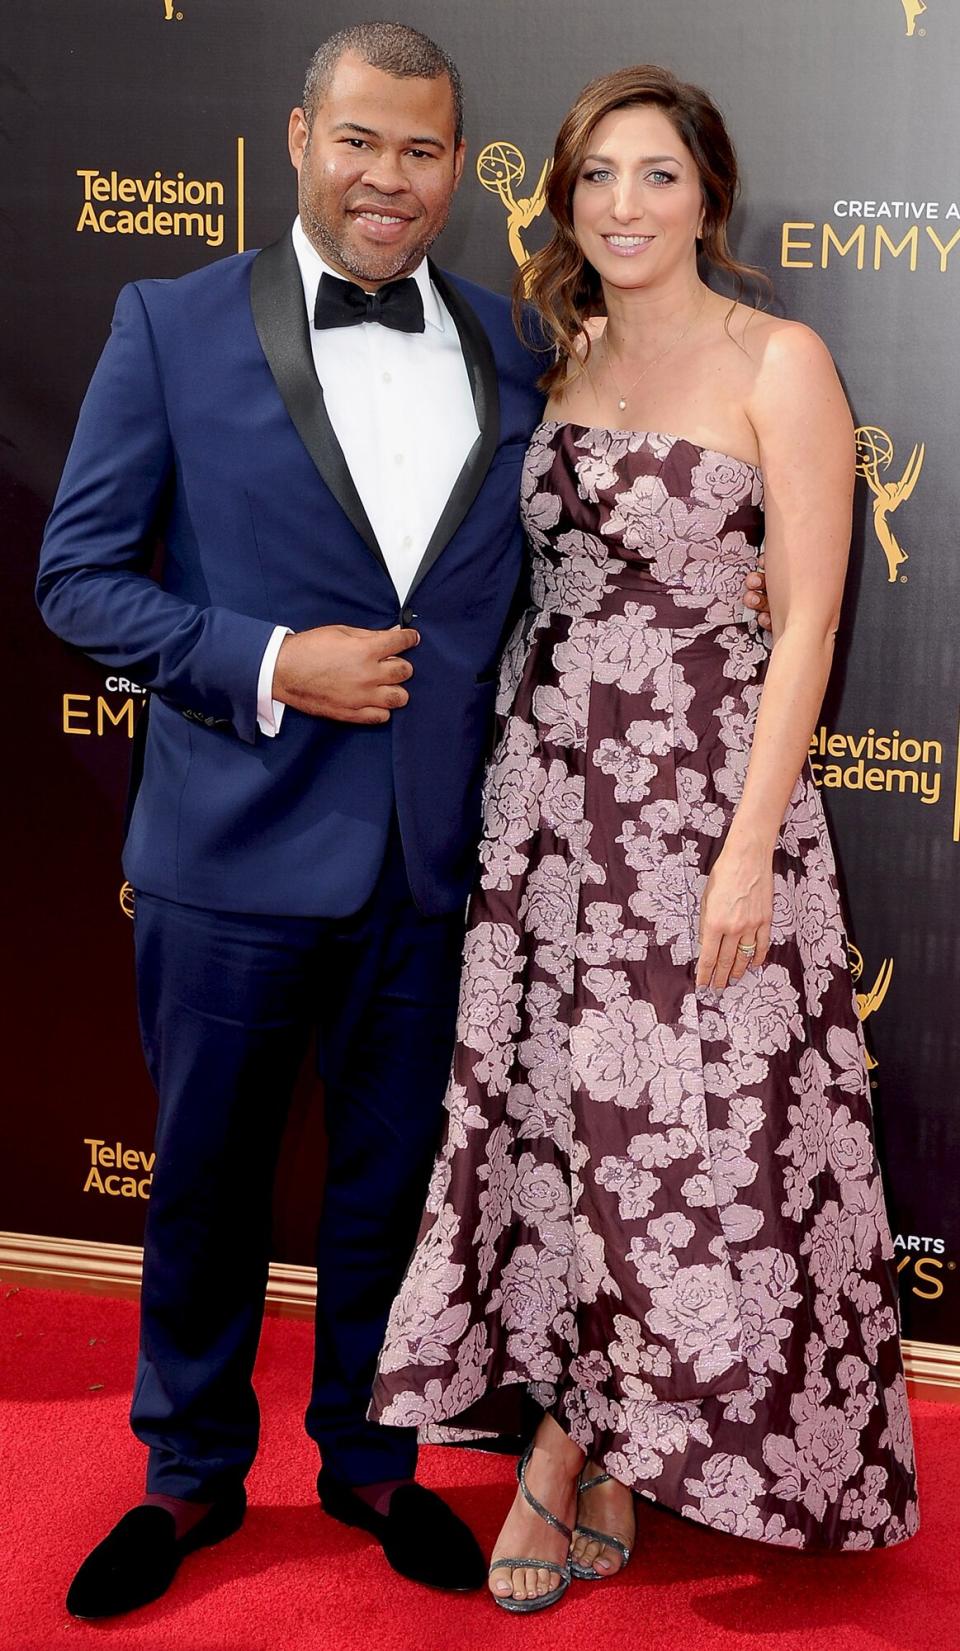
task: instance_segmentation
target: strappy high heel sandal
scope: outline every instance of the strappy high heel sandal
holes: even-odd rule
[[[521,1568],[547,1569],[560,1577],[559,1583],[545,1595],[530,1599],[520,1600],[491,1593],[494,1602],[503,1609],[518,1614],[528,1614],[545,1609],[559,1601],[570,1585],[571,1575],[569,1559],[563,1564],[539,1558],[523,1557],[505,1557],[493,1561],[489,1568],[489,1574],[500,1568],[516,1569]],[[517,1463],[517,1475],[521,1493],[527,1503],[550,1527],[559,1531],[569,1542],[573,1539],[571,1530],[536,1499],[526,1484],[525,1471],[533,1449],[532,1444]]]
[[[630,1561],[632,1550],[618,1537],[578,1523],[574,1528],[573,1537],[584,1535],[615,1549],[621,1555],[622,1563],[615,1575],[621,1574]],[[608,1576],[591,1566],[581,1566],[571,1558],[569,1564],[571,1575],[579,1580],[611,1580]],[[578,1495],[610,1481],[612,1476],[607,1473],[603,1473],[590,1480],[581,1480],[578,1485]]]

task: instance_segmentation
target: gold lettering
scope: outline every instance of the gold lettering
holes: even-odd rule
[[[73,706],[73,701],[89,703],[92,697],[88,694],[66,693],[62,696],[62,730],[65,734],[90,735],[93,731],[88,727],[74,726],[75,721],[80,718],[88,719],[89,713]]]
[[[937,1300],[944,1294],[944,1287],[940,1274],[942,1270],[942,1262],[930,1257],[921,1257],[916,1263],[914,1268],[915,1276],[923,1283],[930,1285],[932,1289],[926,1291],[919,1289],[915,1283],[913,1288],[916,1295],[925,1300]],[[925,1269],[930,1268],[937,1270],[935,1276],[931,1276]]]
[[[919,237],[919,226],[915,224],[909,229],[901,242],[895,246],[884,226],[878,223],[875,233],[874,260],[874,270],[880,270],[882,248],[884,244],[894,258],[898,257],[905,247],[910,246],[909,266],[911,271],[916,271]]]
[[[75,228],[78,233],[85,228],[92,228],[95,232],[99,232],[100,227],[95,210],[91,202],[86,200]]]
[[[128,738],[132,738],[134,729],[134,706],[132,697],[125,700],[114,715],[109,704],[102,696],[98,696],[97,703],[97,733],[102,737],[107,720],[113,727],[118,727],[120,723],[126,720]]]
[[[173,214],[174,234],[185,234],[190,237],[196,232],[197,236],[202,236],[204,232],[204,215],[198,212],[178,212]]]
[[[893,769],[887,771],[887,789],[892,790],[896,787],[902,795],[907,790],[915,795],[919,788],[917,774],[907,770]]]
[[[864,268],[866,225],[861,222],[852,233],[846,242],[841,242],[830,223],[824,223],[822,232],[821,267],[827,269],[829,261],[829,246],[833,246],[841,257],[845,256],[855,244],[857,249],[856,266],[859,271]]]
[[[149,1197],[156,1151],[146,1152],[131,1148],[124,1148],[120,1141],[108,1147],[103,1138],[84,1138],[84,1143],[90,1150],[91,1165],[83,1187],[84,1192],[95,1191],[107,1196],[145,1199]],[[129,1172],[120,1175],[119,1170]],[[103,1175],[108,1168],[111,1172]]]
[[[96,233],[196,237],[212,247],[222,247],[225,236],[225,224],[223,211],[181,210],[171,212],[158,210],[158,204],[223,207],[225,197],[224,184],[217,180],[184,180],[181,172],[176,179],[164,179],[158,171],[153,179],[120,177],[115,170],[106,175],[90,169],[77,171],[84,185],[84,201],[76,226],[77,233],[89,228]],[[128,204],[118,209],[116,203],[131,203],[144,202],[137,212]],[[96,206],[101,202],[115,203],[109,206]]]
[[[812,241],[795,239],[791,233],[796,230],[812,230],[816,227],[814,221],[783,222],[782,229],[781,252],[781,267],[812,269],[814,266],[812,261],[793,258],[788,255],[795,251],[810,250],[813,245]]]
[[[956,231],[946,246],[941,242],[936,232],[930,225],[926,223],[925,228],[926,232],[938,249],[940,256],[940,273],[946,273],[948,257],[960,239],[960,228]]]

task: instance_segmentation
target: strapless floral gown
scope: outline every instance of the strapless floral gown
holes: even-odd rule
[[[533,553],[531,607],[505,658],[499,707],[506,720],[487,778],[481,878],[472,900],[446,1127],[417,1247],[392,1312],[370,1414],[453,1438],[499,1428],[508,1389],[523,1383],[589,1455],[640,1494],[723,1531],[799,1548],[863,1549],[902,1541],[917,1528],[912,1440],[899,1342],[896,1286],[833,859],[818,794],[807,771],[798,780],[776,845],[773,938],[767,962],[721,993],[694,989],[699,900],[742,790],[768,649],[739,601],[763,535],[762,475],[749,464],[667,434],[613,432],[548,421],[535,433],[524,468],[523,513]]]

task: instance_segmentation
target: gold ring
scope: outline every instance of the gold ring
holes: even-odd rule
[[[757,950],[757,943],[746,946],[741,943],[737,947],[738,952],[745,956],[753,956]]]

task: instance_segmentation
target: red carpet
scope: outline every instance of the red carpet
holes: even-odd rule
[[[559,1609],[521,1621],[501,1613],[481,1595],[462,1598],[426,1592],[395,1577],[370,1539],[327,1520],[313,1496],[314,1453],[300,1426],[309,1375],[310,1331],[307,1323],[268,1319],[257,1374],[265,1421],[260,1457],[249,1482],[250,1512],[238,1536],[187,1561],[169,1593],[152,1607],[115,1624],[83,1625],[70,1620],[61,1605],[72,1571],[140,1490],[143,1453],[125,1427],[137,1329],[133,1304],[70,1294],[24,1290],[0,1294],[4,1578],[0,1598],[1,1651],[378,1651],[502,1651],[835,1651],[960,1651],[960,1405],[916,1404],[923,1528],[913,1543],[883,1553],[813,1559],[723,1537],[649,1509],[643,1511],[638,1555],[621,1582],[574,1586]],[[447,1495],[489,1549],[511,1495],[511,1463],[501,1458],[448,1449],[427,1449],[422,1479]]]

